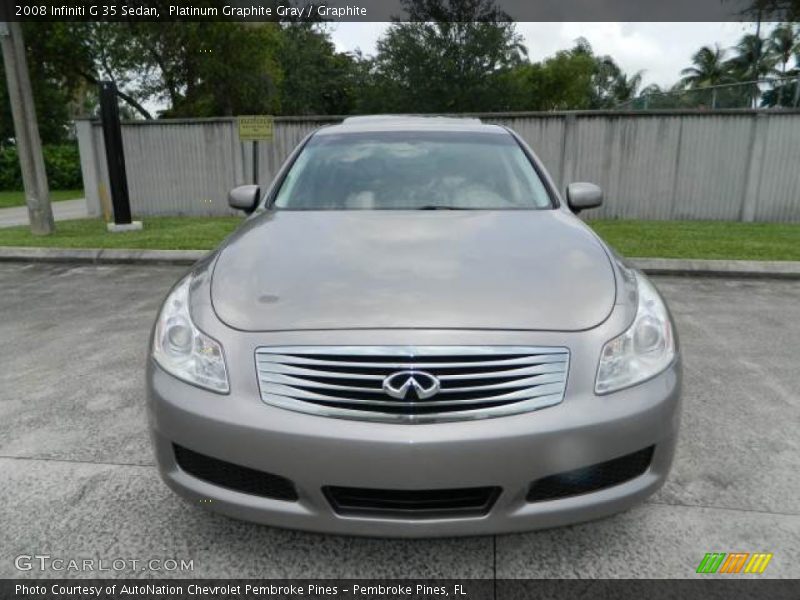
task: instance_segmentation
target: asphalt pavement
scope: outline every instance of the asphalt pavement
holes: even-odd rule
[[[270,577],[541,577],[690,578],[706,552],[769,552],[775,555],[762,577],[800,577],[800,281],[670,278],[655,278],[677,319],[684,354],[685,394],[682,431],[672,474],[666,486],[643,505],[614,517],[575,526],[506,536],[421,540],[369,539],[304,533],[238,522],[185,503],[169,491],[157,476],[147,435],[143,382],[149,329],[162,297],[186,267],[0,263],[0,568],[0,577],[73,577],[76,572],[17,570],[15,557],[38,554],[62,559],[193,560],[193,571],[132,571],[86,572],[81,576]]]

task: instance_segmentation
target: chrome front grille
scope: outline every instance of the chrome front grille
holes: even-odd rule
[[[563,399],[569,366],[569,350],[559,347],[475,346],[277,346],[256,349],[256,364],[262,400],[269,404],[296,411],[324,416],[364,420],[399,422],[422,422],[479,419],[526,412],[557,404]]]

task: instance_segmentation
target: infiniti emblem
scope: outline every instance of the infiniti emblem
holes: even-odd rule
[[[426,399],[431,397],[438,393],[440,389],[440,382],[435,376],[423,371],[406,370],[393,373],[386,377],[383,381],[383,390],[390,396],[397,399],[405,399],[409,391],[413,389],[418,399]]]

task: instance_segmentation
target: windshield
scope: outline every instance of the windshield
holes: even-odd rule
[[[455,132],[378,132],[316,135],[308,142],[286,176],[274,202],[275,208],[295,210],[515,209],[539,209],[552,207],[548,193],[532,164],[512,136],[493,133]]]

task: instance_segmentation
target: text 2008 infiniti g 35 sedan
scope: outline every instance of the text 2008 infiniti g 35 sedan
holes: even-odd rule
[[[566,524],[612,514],[643,500],[661,486],[669,472],[679,423],[681,372],[675,326],[661,296],[643,274],[628,267],[573,213],[601,204],[601,190],[587,182],[570,184],[564,202],[540,161],[512,130],[474,120],[399,117],[361,117],[315,131],[296,149],[265,194],[253,185],[236,188],[230,193],[230,205],[253,214],[241,227],[170,290],[155,324],[147,378],[151,427],[161,474],[168,485],[186,499],[230,516],[285,527],[361,535],[426,536],[500,533]]]

